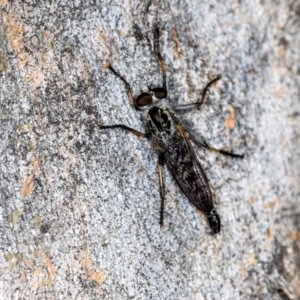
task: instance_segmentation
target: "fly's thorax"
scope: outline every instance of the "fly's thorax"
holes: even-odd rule
[[[157,139],[168,139],[175,134],[176,130],[176,127],[178,123],[177,118],[176,118],[174,113],[169,107],[160,105],[153,105],[148,111],[146,115],[146,119],[147,125],[153,137]]]
[[[144,86],[141,90],[142,92],[135,100],[136,107],[143,112],[146,119],[147,126],[150,132],[152,137],[158,142],[165,142],[175,133],[176,129],[177,119],[174,112],[169,108],[166,100],[167,96],[167,92],[165,88],[161,87],[152,88]]]

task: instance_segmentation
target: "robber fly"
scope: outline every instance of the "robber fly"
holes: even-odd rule
[[[163,166],[166,163],[178,184],[190,202],[197,208],[205,214],[213,234],[220,233],[221,223],[220,218],[214,206],[212,192],[206,175],[201,166],[197,155],[190,142],[190,137],[196,137],[187,129],[185,129],[183,125],[176,116],[175,111],[189,110],[201,106],[204,102],[208,88],[221,77],[218,77],[208,83],[204,90],[200,101],[195,103],[177,106],[172,110],[166,102],[167,94],[166,71],[165,64],[160,52],[159,45],[159,26],[156,26],[154,32],[154,43],[155,51],[159,61],[163,76],[163,86],[154,88],[145,88],[139,96],[134,98],[130,85],[123,76],[122,76],[109,64],[108,68],[112,73],[123,81],[126,87],[128,96],[132,104],[137,110],[144,111],[147,125],[147,133],[143,133],[122,124],[110,125],[99,125],[99,129],[111,129],[120,128],[131,132],[138,136],[151,139],[155,147],[159,154],[158,167],[161,201],[160,224],[163,225],[163,214],[165,203],[165,188],[163,174]],[[217,152],[235,157],[241,157],[243,156],[210,147],[204,142],[196,139],[197,143],[206,148]]]

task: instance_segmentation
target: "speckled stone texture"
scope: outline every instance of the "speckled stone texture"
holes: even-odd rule
[[[0,288],[0,299],[111,299],[115,300],[132,299],[217,299],[270,299],[274,300],[300,299],[300,207],[299,203],[300,151],[300,1],[242,1],[190,0],[150,1],[80,0],[74,1],[0,0]],[[161,85],[162,75],[153,48],[153,26],[159,22],[161,26],[161,48],[167,69],[170,105],[191,103],[199,99],[204,86],[218,74],[223,78],[211,87],[205,106],[200,109],[179,116],[191,124],[196,134],[203,136],[210,145],[246,155],[243,160],[219,155],[195,146],[212,188],[223,226],[219,236],[210,236],[207,221],[186,199],[168,169],[164,170],[167,193],[164,228],[159,227],[160,201],[157,166],[158,156],[151,142],[121,130],[98,130],[97,123],[108,125],[122,123],[145,133],[144,117],[130,105],[124,85],[105,68],[109,62],[130,82],[135,96],[143,85]]]

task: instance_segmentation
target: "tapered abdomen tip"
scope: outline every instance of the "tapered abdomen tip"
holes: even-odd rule
[[[208,222],[210,226],[211,230],[212,228],[212,233],[215,234],[220,233],[221,225],[220,217],[214,209],[207,214]]]

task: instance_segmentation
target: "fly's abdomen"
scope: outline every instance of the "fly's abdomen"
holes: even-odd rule
[[[179,136],[174,136],[168,143],[165,154],[167,163],[172,173],[182,190],[185,194],[190,202],[200,210],[204,212],[210,212],[213,208],[212,194],[209,186],[207,178],[195,155],[194,151],[190,145],[186,143],[186,139]]]

